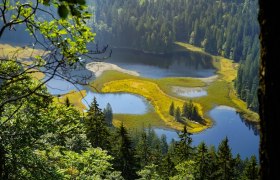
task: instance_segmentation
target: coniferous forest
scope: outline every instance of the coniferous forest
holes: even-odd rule
[[[258,6],[257,1],[243,0],[234,1],[224,0],[178,0],[177,2],[166,0],[159,1],[155,0],[150,1],[146,0],[116,0],[112,1],[106,0],[96,0],[92,8],[95,15],[95,21],[90,22],[97,33],[97,42],[106,43],[118,47],[127,47],[145,51],[146,52],[162,53],[172,51],[173,45],[175,41],[181,41],[189,43],[202,48],[207,52],[214,55],[221,55],[240,63],[240,67],[238,72],[238,76],[235,82],[235,86],[240,98],[247,102],[248,108],[258,111],[257,89],[258,83],[259,51],[259,26],[257,20]]]
[[[78,85],[72,78],[81,74],[75,73],[78,67],[83,67],[82,57],[91,57],[105,53],[106,49],[87,50],[87,44],[94,41],[117,47],[127,47],[155,54],[161,54],[174,50],[176,41],[185,42],[202,48],[211,55],[221,55],[240,63],[237,78],[234,83],[240,98],[246,101],[250,109],[257,111],[258,107],[257,99],[259,50],[257,15],[258,9],[256,1],[242,0],[235,1],[221,0],[113,0],[98,0],[88,3],[88,11],[86,11],[86,0],[29,1],[25,3],[18,1],[1,0],[0,11],[0,41],[6,32],[12,34],[25,28],[34,42],[32,47],[25,46],[11,54],[5,52],[12,47],[1,43],[0,72],[0,179],[110,179],[122,180],[141,179],[162,180],[166,179],[179,180],[183,179],[252,180],[259,179],[259,165],[257,156],[245,157],[232,153],[229,139],[225,137],[217,147],[201,142],[198,146],[193,145],[192,135],[187,128],[189,122],[196,125],[206,123],[201,115],[201,106],[191,100],[182,102],[174,98],[171,104],[167,104],[167,115],[174,119],[175,123],[182,123],[182,129],[176,130],[178,139],[169,139],[166,135],[158,136],[152,127],[128,128],[123,122],[114,124],[114,110],[109,102],[102,110],[96,97],[89,105],[88,110],[77,108],[77,102],[63,97],[59,94],[50,94],[47,85],[55,76]],[[142,82],[142,79],[132,79],[136,82]],[[155,87],[153,83],[149,81],[148,85]],[[92,19],[90,13],[95,14]],[[40,48],[46,50],[41,53]],[[91,31],[91,26],[96,35]],[[181,78],[177,82],[185,80]],[[177,105],[181,102],[182,106]]]

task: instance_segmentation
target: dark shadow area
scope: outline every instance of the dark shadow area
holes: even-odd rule
[[[279,112],[279,107],[276,105],[279,104],[280,97],[279,92],[280,91],[278,73],[279,71],[278,66],[278,62],[280,58],[279,49],[280,35],[279,37],[280,28],[278,22],[279,7],[277,1],[271,1],[259,0],[260,9],[259,16],[259,21],[261,29],[260,37],[261,49],[261,56],[260,79],[259,97],[260,109],[259,109],[261,121],[261,132],[260,136],[261,140],[260,155],[261,172],[260,170],[261,179],[275,179],[279,174],[279,154],[280,150],[278,134],[279,134],[280,121],[278,120]]]

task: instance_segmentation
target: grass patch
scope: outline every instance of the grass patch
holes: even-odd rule
[[[44,52],[46,51],[31,48],[27,47],[24,47],[12,46],[8,44],[0,44],[0,57],[3,58],[15,59],[19,60],[26,59],[30,59],[31,57],[40,56],[47,52]]]
[[[62,104],[66,104],[65,103],[67,96],[70,102],[70,104],[74,105],[79,111],[83,112],[86,108],[86,106],[82,103],[82,99],[86,96],[86,90],[81,90],[83,91],[70,91],[69,93],[65,94],[64,95],[60,97],[56,97],[54,98],[54,102]]]
[[[129,129],[135,129],[140,130],[138,129],[149,127],[149,125],[154,126],[152,127],[157,127],[161,128],[166,127],[166,125],[161,119],[158,115],[158,114],[153,111],[154,112],[149,112],[145,114],[141,115],[125,114],[114,114],[113,124],[115,127],[119,127],[123,121],[123,124]]]
[[[177,45],[175,48],[175,50],[180,51],[185,51],[186,49],[192,52],[198,52],[204,54],[211,55],[207,53],[202,49],[202,48],[194,46],[190,44],[182,42],[178,42],[178,41],[173,44]]]
[[[93,91],[98,91],[100,92],[102,88],[105,83],[118,80],[129,79],[143,79],[140,77],[134,76],[124,73],[113,70],[109,70],[102,73],[102,75],[92,82],[91,85]]]
[[[174,117],[169,115],[169,107],[172,102],[174,102],[175,106],[182,108],[184,101],[180,99],[170,96],[163,92],[156,83],[144,80],[138,79],[126,79],[122,80],[118,80],[109,82],[103,85],[102,92],[107,93],[115,93],[126,92],[140,95],[144,97],[149,101],[150,101],[153,106],[155,111],[158,115],[166,124],[168,126],[178,130],[181,130],[184,126],[180,123],[175,121]],[[206,128],[207,126],[190,122],[186,125],[188,125],[189,131],[194,133],[202,130]],[[201,104],[194,103],[198,107],[199,115],[203,116]],[[210,125],[209,121],[207,121],[207,125]],[[195,124],[196,126],[192,125]]]
[[[26,70],[27,68],[31,68],[27,70],[31,77],[36,78],[34,79],[40,80],[44,78],[46,76],[40,70],[32,68],[29,67],[32,66],[33,61],[30,61],[30,58],[37,56],[41,56],[45,54],[47,52],[39,49],[35,49],[27,47],[24,47],[12,46],[8,44],[0,44],[0,58],[4,58],[20,62]]]
[[[163,92],[164,91],[166,94],[179,98],[183,99],[182,98],[172,91],[174,86],[187,87],[205,87],[206,85],[204,82],[198,79],[192,78],[179,78],[173,77],[171,78],[164,78],[160,79],[152,80],[152,82],[156,83],[160,88]]]

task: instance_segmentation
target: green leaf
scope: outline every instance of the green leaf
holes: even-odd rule
[[[66,5],[60,5],[58,8],[58,13],[60,17],[64,19],[67,18],[67,17],[69,13],[69,11]]]
[[[77,0],[76,2],[81,5],[85,5],[86,4],[86,0]]]
[[[59,32],[60,35],[64,35],[68,33],[67,32],[66,29],[61,29]]]
[[[49,6],[50,4],[50,0],[43,0],[43,4]]]

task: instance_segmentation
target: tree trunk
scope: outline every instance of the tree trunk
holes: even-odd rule
[[[280,122],[279,118],[280,114],[279,108],[280,98],[280,89],[278,83],[277,83],[279,75],[280,49],[280,40],[279,35],[280,31],[279,24],[279,10],[278,1],[259,0],[260,9],[259,14],[259,20],[261,31],[260,35],[261,51],[260,81],[259,96],[260,109],[259,109],[261,121],[261,132],[260,136],[261,140],[260,155],[260,159],[261,169],[260,171],[261,179],[272,179],[279,176],[279,158],[280,152],[278,135],[280,130],[279,128]]]

